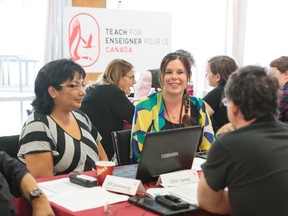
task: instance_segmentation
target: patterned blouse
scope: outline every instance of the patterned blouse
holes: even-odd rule
[[[280,121],[284,122],[288,122],[288,82],[286,82],[286,83],[282,89],[281,90],[280,102],[279,109],[280,113],[279,118]]]
[[[161,90],[144,98],[136,104],[132,127],[132,149],[134,160],[137,161],[139,160],[143,146],[145,136],[147,132],[164,130],[166,128],[166,121],[164,115],[164,110],[163,95]],[[210,147],[214,140],[214,133],[209,115],[206,111],[205,105],[202,99],[190,96],[191,103],[193,104],[196,109],[191,109],[191,115],[193,110],[197,110],[199,118],[199,123],[203,128],[203,134],[202,141],[199,148],[200,151],[207,151]]]
[[[86,171],[95,169],[95,162],[99,161],[97,144],[101,141],[101,137],[86,115],[80,111],[73,111],[72,113],[76,119],[81,132],[81,139],[79,140],[72,137],[59,126],[50,116],[34,112],[30,115],[25,123],[20,136],[20,148],[18,154],[20,160],[25,163],[24,155],[29,153],[38,152],[52,152],[53,156],[54,170],[54,175],[61,174],[66,174],[75,171]]]

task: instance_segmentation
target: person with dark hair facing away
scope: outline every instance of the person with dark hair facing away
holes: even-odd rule
[[[189,95],[187,91],[188,83],[190,80],[191,75],[190,64],[186,56],[178,52],[174,52],[166,55],[163,59],[160,66],[160,77],[161,91],[153,93],[139,101],[136,105],[133,121],[132,130],[132,149],[134,158],[134,161],[138,161],[141,155],[144,139],[147,132],[156,131],[190,126],[195,125],[201,125],[203,128],[203,135],[197,151],[208,151],[214,140],[214,134],[211,122],[204,103],[202,99]]]
[[[82,103],[81,110],[88,115],[92,123],[96,126],[103,138],[101,142],[107,154],[109,161],[114,157],[114,150],[111,132],[114,131],[124,130],[125,121],[131,125],[135,108],[132,102],[127,97],[131,91],[130,89],[136,82],[134,78],[134,68],[132,64],[122,59],[113,59],[108,65],[100,78],[86,89],[87,94],[85,96]]]
[[[288,211],[287,199],[288,195],[288,141],[288,125],[276,120],[278,108],[279,86],[275,77],[268,75],[266,69],[258,66],[247,66],[237,70],[230,75],[224,89],[225,97],[222,103],[227,106],[228,117],[235,130],[231,132],[222,133],[218,135],[209,151],[206,162],[202,164],[202,173],[199,183],[197,192],[199,207],[213,213],[235,216],[252,215],[270,216],[273,215],[287,215]]]
[[[270,67],[269,72],[274,75],[277,79],[278,80],[281,92],[279,108],[279,115],[278,119],[284,122],[288,122],[288,56],[282,56],[270,62]]]
[[[134,100],[137,101],[147,96],[152,93],[159,91],[161,88],[160,82],[159,79],[159,69],[151,69],[141,74],[141,75],[136,85],[135,86]],[[176,52],[180,53],[186,56],[190,64],[190,69],[192,66],[195,62],[194,58],[191,53],[185,50],[181,49],[180,49],[176,51]]]
[[[224,87],[227,81],[230,74],[238,69],[238,65],[236,63],[233,58],[223,55],[215,56],[208,60],[206,77],[210,86],[215,88],[208,93],[203,99],[205,101],[207,110],[211,118],[212,123],[215,134],[221,126],[229,122],[227,115],[227,111],[225,106],[223,106],[222,100],[224,97]]]
[[[43,192],[38,186],[36,181],[33,177],[29,172],[25,165],[16,159],[9,156],[6,152],[0,151],[0,216],[14,216],[16,215],[11,194],[12,193],[16,197],[23,197],[27,198],[30,202],[32,207],[32,216],[55,216],[47,198]],[[25,211],[23,208],[21,211]]]
[[[108,160],[105,152],[101,144],[101,137],[97,130],[92,124],[89,118],[82,112],[78,110],[85,95],[84,82],[86,73],[82,67],[71,60],[65,59],[60,59],[48,63],[43,67],[39,71],[35,81],[35,93],[36,97],[32,103],[34,111],[27,119],[22,129],[20,136],[20,148],[18,154],[19,159],[26,164],[32,175],[36,178],[43,177],[47,177],[59,174],[67,174],[71,172],[94,170],[96,161],[103,160]]]

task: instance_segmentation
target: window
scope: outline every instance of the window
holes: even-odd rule
[[[47,0],[0,0],[0,21],[2,30],[1,31],[0,49],[1,55],[14,55],[33,58],[40,60],[43,58],[44,53],[46,21]]]
[[[245,46],[244,53],[244,65],[251,64],[255,64],[263,66],[268,66],[271,61],[283,55],[286,56],[288,55],[288,47],[287,38],[288,34],[287,21],[286,13],[287,15],[288,2],[280,0],[269,0],[264,1],[258,0],[248,1],[246,24]]]
[[[43,61],[45,40],[46,22],[47,0],[0,0],[0,24],[1,28],[0,41],[0,116],[1,120],[0,131],[0,136],[4,135],[19,134],[22,126],[27,117],[27,109],[31,109],[31,105],[34,79],[39,68]]]

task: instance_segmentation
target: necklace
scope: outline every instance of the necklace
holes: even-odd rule
[[[174,121],[176,118],[175,114],[171,111],[169,112],[173,115],[171,116]],[[167,109],[166,109],[168,117],[169,117],[169,115]]]
[[[170,118],[169,112],[166,106],[165,101],[163,102],[164,104],[164,108],[167,114],[167,116],[171,124],[173,124],[175,123],[172,123],[171,119]],[[183,102],[182,100],[181,110],[179,116],[179,123],[181,126],[182,118],[182,114]],[[175,120],[177,116],[171,111],[170,110],[170,114],[172,114],[171,118],[175,121]],[[173,126],[175,129],[174,125]]]

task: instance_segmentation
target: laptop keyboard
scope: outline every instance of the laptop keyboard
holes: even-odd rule
[[[136,178],[137,168],[138,168],[138,164],[134,164],[130,165],[120,166],[114,168],[114,170],[113,175],[115,176],[127,178],[134,179]]]

